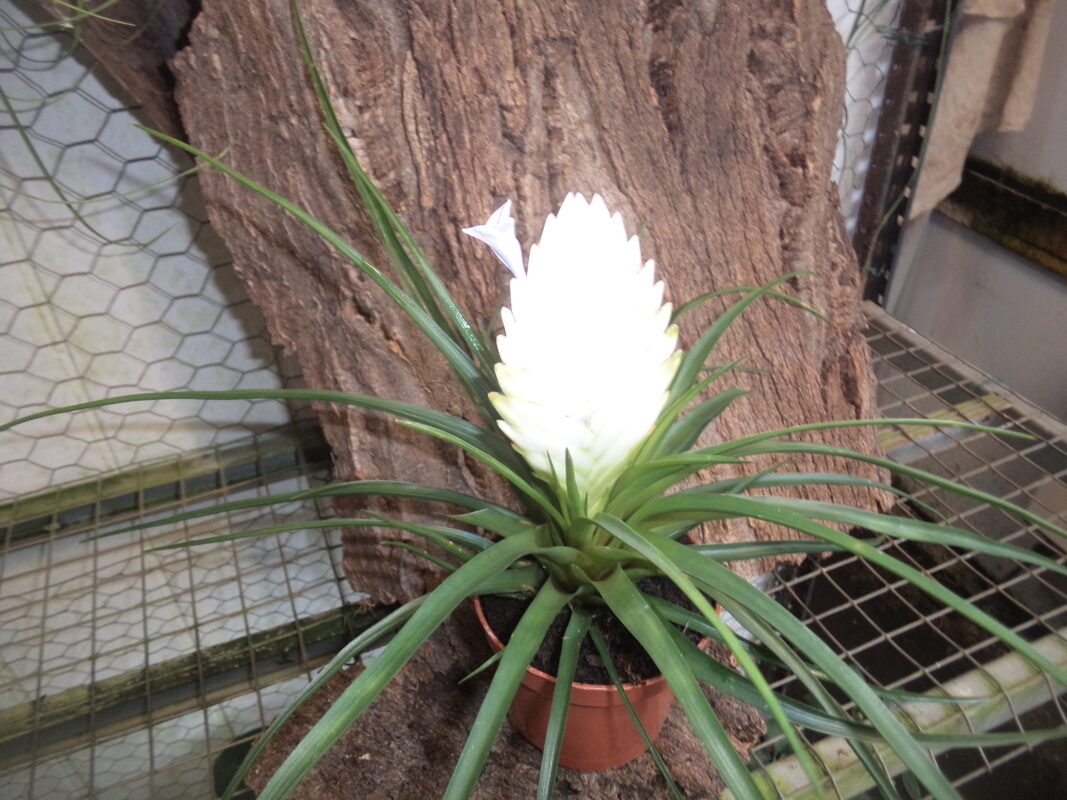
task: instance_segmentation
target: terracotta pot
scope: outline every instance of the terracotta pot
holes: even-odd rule
[[[647,750],[614,685],[584,684],[572,683],[572,689],[566,729],[560,755],[560,765],[584,771],[600,771],[623,765],[642,755]],[[543,748],[556,678],[533,667],[528,667],[508,715],[513,726],[536,747]],[[658,737],[674,698],[664,678],[660,676],[635,684],[624,684],[624,689],[653,742]],[[479,598],[475,598],[476,613],[492,648],[500,652],[504,647],[488,624]]]

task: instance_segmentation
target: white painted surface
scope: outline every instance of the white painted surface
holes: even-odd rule
[[[906,275],[896,275],[888,309],[893,316],[1005,384],[1058,418],[1067,420],[1067,282],[935,212],[920,228],[911,230],[912,241],[919,240],[913,262]]]

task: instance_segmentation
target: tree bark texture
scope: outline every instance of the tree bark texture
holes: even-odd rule
[[[862,338],[857,269],[838,212],[830,171],[842,94],[843,50],[822,0],[670,1],[442,0],[304,0],[301,14],[342,125],[361,160],[465,308],[478,321],[491,319],[506,292],[506,274],[486,248],[461,234],[461,227],[481,223],[506,197],[515,200],[519,238],[528,247],[567,192],[601,193],[642,239],[676,305],[711,289],[763,283],[797,268],[813,273],[792,282],[791,292],[830,314],[831,325],[779,302],[758,303],[728,334],[713,360],[720,364],[744,354],[768,375],[745,374],[737,381],[753,390],[709,434],[714,440],[814,420],[873,416],[873,382]],[[314,387],[379,395],[470,416],[470,409],[440,356],[365,278],[292,218],[217,173],[201,176],[211,218],[278,344],[299,356],[307,382]],[[206,4],[190,31],[190,45],[173,63],[182,118],[191,143],[212,154],[227,151],[227,163],[301,205],[345,236],[375,263],[385,264],[330,142],[298,51],[285,0],[232,0]],[[376,416],[322,408],[339,480],[391,477],[506,499],[502,486],[459,453]],[[379,546],[380,535],[362,529],[345,534],[345,565],[354,587],[383,603],[407,599],[434,583],[435,576],[405,552]],[[727,541],[784,534],[737,521],[704,532],[705,538]],[[866,452],[876,450],[870,429],[827,432],[820,440]],[[869,506],[880,499],[835,486],[808,495]],[[685,318],[684,345],[728,300]],[[757,575],[769,566],[747,562],[738,571]]]

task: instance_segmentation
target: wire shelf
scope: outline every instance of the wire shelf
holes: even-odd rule
[[[1035,439],[1006,438],[978,432],[884,429],[879,436],[891,458],[1012,501],[1043,518],[1062,525],[1067,519],[1067,431],[1061,423],[896,321],[872,303],[867,305],[869,343],[878,380],[878,405],[886,417],[929,416],[975,422],[1005,430],[1031,434]],[[1007,649],[978,626],[933,601],[901,579],[852,556],[836,556],[821,562],[808,560],[798,569],[780,569],[776,598],[801,617],[845,659],[878,685],[910,692],[944,692],[948,682],[985,667]],[[1047,636],[1062,638],[1067,626],[1067,579],[1041,568],[1012,564],[974,553],[961,554],[951,548],[898,541],[879,548],[951,588],[1031,642]],[[913,494],[915,502],[900,505],[900,511],[914,517],[941,519],[966,530],[1067,563],[1063,543],[980,502],[903,480],[899,487]],[[952,782],[981,796],[995,769],[1036,748],[1023,745],[992,750],[955,750],[935,756]],[[1046,703],[1036,711],[1012,706],[1016,699],[1004,694],[1010,720],[997,730],[1020,730],[1067,725],[1067,707],[1057,694],[1064,689],[1047,685]],[[761,764],[773,763],[783,752],[784,739],[772,736],[755,751]],[[786,676],[774,685],[784,693],[804,694],[796,679]],[[1019,796],[1046,796],[1039,783]],[[1041,760],[1061,743],[1036,747]],[[957,706],[964,726],[969,726],[967,706]]]
[[[349,604],[355,599],[343,579],[336,531],[298,530],[274,537],[232,541],[204,548],[151,551],[180,540],[322,517],[324,510],[310,501],[294,502],[88,540],[135,524],[217,504],[307,489],[328,479],[328,450],[314,426],[293,427],[288,430],[202,451],[178,463],[148,464],[115,480],[101,479],[94,487],[100,493],[91,504],[77,504],[82,495],[61,490],[0,507],[3,548],[0,564],[0,779],[6,797],[213,797],[210,765],[232,738],[262,726],[283,708],[292,692],[351,636],[356,615]],[[46,502],[54,504],[51,514],[40,514]]]

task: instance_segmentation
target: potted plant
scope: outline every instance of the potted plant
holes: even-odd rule
[[[681,350],[677,318],[619,215],[610,213],[601,197],[570,194],[547,220],[539,243],[524,257],[507,201],[487,221],[466,231],[489,245],[512,274],[501,337],[482,340],[356,160],[332,111],[297,21],[298,33],[330,132],[399,274],[391,278],[298,206],[182,142],[156,134],[288,210],[372,278],[438,348],[482,416],[481,425],[397,400],[310,390],[151,393],[119,397],[45,411],[0,426],[0,431],[38,417],[118,403],[166,399],[302,398],[389,413],[417,431],[450,443],[498,472],[516,491],[514,509],[461,493],[397,482],[364,481],[195,511],[153,524],[316,495],[348,493],[422,499],[442,508],[440,523],[430,524],[370,514],[335,524],[394,528],[427,540],[439,553],[425,553],[448,574],[436,589],[398,609],[354,639],[293,703],[295,708],[356,654],[391,635],[388,645],[342,694],[273,776],[260,797],[285,798],[447,617],[468,598],[489,594],[524,594],[530,602],[493,667],[493,677],[444,797],[468,798],[532,659],[557,615],[567,623],[546,731],[539,797],[551,797],[568,711],[571,667],[585,635],[598,639],[597,613],[607,612],[621,623],[652,659],[735,798],[763,797],[699,687],[705,681],[757,707],[779,726],[815,788],[825,780],[797,727],[845,735],[885,796],[897,797],[892,781],[869,744],[887,742],[926,790],[939,799],[959,796],[924,749],[924,736],[907,729],[886,699],[789,611],[723,565],[725,561],[817,551],[851,553],[902,578],[984,628],[1062,685],[1067,674],[1013,631],[930,577],[837,526],[859,526],[880,536],[946,544],[1067,573],[1064,567],[1043,556],[942,525],[798,499],[776,493],[799,485],[834,484],[892,490],[870,480],[844,474],[791,473],[787,461],[754,468],[755,457],[817,454],[871,463],[990,504],[1060,537],[1067,532],[1006,501],[913,468],[795,437],[840,425],[949,425],[929,420],[873,420],[803,425],[700,447],[700,435],[742,391],[718,386],[742,364],[708,365],[717,341],[750,304],[768,298],[803,306],[778,288],[801,273],[791,273],[765,286],[738,288],[733,306]],[[738,517],[765,521],[805,534],[810,540],[730,544],[686,544],[683,536],[706,521]],[[782,697],[771,688],[759,663],[782,665],[793,671],[812,696],[810,704]],[[721,641],[736,660],[741,674],[715,661],[680,632],[686,628]],[[938,738],[941,745],[968,746],[1047,738],[1059,732]],[[685,604],[651,595],[640,581],[659,576],[685,596]],[[292,710],[270,726],[232,781],[229,792]],[[720,606],[757,642],[742,641],[723,620]],[[273,534],[289,525],[184,543]],[[714,468],[725,464],[742,472],[742,477],[716,477]],[[689,489],[678,485],[709,470],[711,476]],[[844,710],[838,691],[854,703],[856,712]],[[1018,436],[964,423],[954,426]]]

